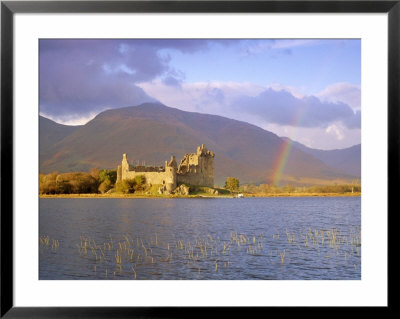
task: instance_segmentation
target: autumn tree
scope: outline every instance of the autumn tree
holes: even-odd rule
[[[46,175],[42,174],[39,175],[39,193],[42,194],[55,194],[59,191],[57,191],[56,178],[58,174],[58,172],[53,172],[51,173]]]
[[[239,189],[239,180],[236,178],[232,177],[228,177],[226,180],[225,184],[225,188],[231,191],[238,191]]]
[[[41,174],[39,176],[39,190],[40,194],[67,194],[90,193],[97,193],[98,189],[98,181],[92,176],[88,173],[81,172],[67,173],[58,174],[57,172],[53,172],[53,173],[45,175]]]
[[[111,170],[103,169],[99,171],[98,177],[99,183],[101,183],[105,181],[108,178],[112,185],[115,184],[117,176],[117,173],[115,169],[113,170]]]
[[[89,174],[97,180],[99,179],[99,171],[98,167],[93,167],[92,169],[91,167]]]
[[[83,172],[74,172],[72,173],[67,173],[59,174],[56,179],[56,182],[58,193],[70,193],[74,194],[87,193],[97,193],[98,189],[98,180],[94,178],[91,174]]]

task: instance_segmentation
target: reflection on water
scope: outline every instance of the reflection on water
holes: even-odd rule
[[[273,279],[361,279],[361,232],[360,228],[361,202],[360,197],[334,197],[328,198],[308,197],[304,198],[185,199],[40,199],[39,275],[39,279],[128,279],[133,280],[148,279]]]

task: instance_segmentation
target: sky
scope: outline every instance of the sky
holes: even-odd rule
[[[108,109],[139,105],[145,102],[160,102],[165,105],[187,111],[219,115],[253,124],[281,136],[288,137],[309,147],[321,149],[339,149],[361,143],[361,41],[357,39],[108,39],[78,40],[56,39],[41,39],[39,43],[39,114],[62,124],[73,125],[85,124],[99,113]]]

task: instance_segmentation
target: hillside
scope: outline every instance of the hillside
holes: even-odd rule
[[[67,136],[73,133],[77,129],[81,126],[75,126],[63,125],[41,116],[39,116],[39,133],[40,139],[39,150],[40,156],[46,156],[46,153],[52,149],[57,143]]]
[[[47,152],[41,153],[40,168],[41,173],[48,173],[56,170],[60,172],[75,171],[86,171],[93,167],[108,168],[116,168],[122,158],[122,153],[127,153],[129,161],[133,163],[141,163],[145,161],[146,165],[162,165],[173,153],[179,162],[185,153],[194,152],[198,145],[203,144],[215,153],[215,182],[221,185],[228,176],[238,177],[241,183],[271,183],[273,178],[275,162],[286,142],[274,134],[251,124],[218,116],[183,111],[156,103],[147,103],[140,106],[109,110],[101,113],[86,124],[76,129],[59,141]],[[294,184],[308,184],[329,182],[354,178],[326,165],[319,159],[297,148],[293,148],[287,161],[281,182],[290,182]]]
[[[330,167],[335,168],[347,174],[352,175],[358,178],[361,178],[361,144],[355,145],[351,147],[343,149],[327,150],[312,149],[298,142],[293,141],[293,147],[295,147],[302,151],[314,156]]]

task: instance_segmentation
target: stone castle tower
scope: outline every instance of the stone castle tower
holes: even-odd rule
[[[177,174],[176,176],[177,168],[177,164],[175,160],[175,156],[171,156],[171,159],[169,163],[165,162],[165,184],[167,192],[171,193],[176,187],[177,185]]]
[[[213,187],[214,185],[214,153],[206,149],[204,144],[197,147],[196,153],[186,154],[183,159],[182,159],[177,171],[177,175],[178,183],[193,185]]]
[[[121,165],[118,165],[117,172],[117,181],[121,181],[125,179],[132,179],[138,175],[144,175],[147,184],[158,185],[163,185],[167,192],[171,193],[176,188],[178,184],[183,184],[195,186],[203,186],[214,187],[214,153],[206,149],[203,143],[202,145],[197,147],[196,153],[186,154],[178,166],[174,156],[172,156],[169,162],[165,161],[165,167],[149,167],[139,166],[130,171],[129,163],[127,158],[127,154],[123,154]]]

